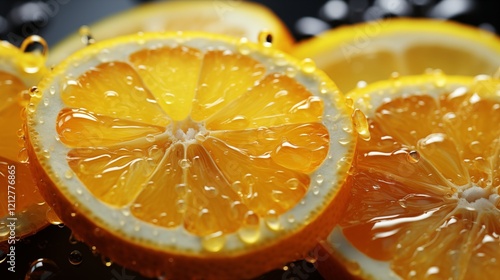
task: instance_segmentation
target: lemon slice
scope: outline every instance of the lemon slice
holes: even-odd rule
[[[440,69],[449,75],[465,75],[494,74],[500,65],[500,41],[494,33],[450,21],[423,19],[392,19],[370,22],[336,28],[319,35],[309,40],[299,43],[291,53],[300,58],[310,57],[329,75],[343,92],[347,92],[353,89],[360,80],[369,83],[376,81],[384,80],[394,72],[404,75],[417,75],[423,73],[427,68]]]
[[[67,37],[52,48],[48,61],[49,64],[56,64],[75,51],[84,47],[85,36],[90,35],[97,41],[123,35],[152,31],[204,31],[229,35],[239,37],[245,37],[252,41],[257,41],[260,36],[273,36],[266,39],[273,41],[274,47],[284,50],[289,50],[294,42],[293,37],[283,22],[270,10],[266,7],[257,3],[242,1],[204,1],[197,0],[193,1],[166,1],[154,3],[143,4],[128,10],[106,18],[90,25],[89,29],[83,30],[84,35],[78,32]]]
[[[350,93],[355,107],[366,113],[370,132],[369,140],[359,141],[356,150],[356,155],[348,185],[352,188],[350,202],[343,219],[329,237],[326,248],[337,263],[342,263],[348,271],[365,279],[494,279],[500,270],[497,263],[500,259],[500,196],[499,181],[500,129],[497,125],[500,119],[499,81],[487,76],[470,77],[448,76],[438,73],[419,76],[412,76],[374,83]],[[326,278],[334,270],[325,259],[322,269]]]
[[[34,233],[48,224],[45,216],[48,209],[39,193],[29,171],[29,166],[25,163],[27,156],[22,139],[22,129],[23,121],[21,117],[21,113],[27,103],[28,88],[36,84],[46,70],[44,66],[45,59],[43,55],[33,52],[23,52],[32,44],[46,44],[38,35],[26,39],[20,49],[4,41],[0,41],[0,94],[2,101],[0,108],[0,126],[2,130],[2,140],[0,144],[0,202],[0,241],[6,241],[11,245],[15,243],[17,239]]]
[[[42,81],[29,106],[28,126],[32,160],[45,198],[73,233],[115,261],[148,276],[164,276],[168,278],[240,279],[254,277],[302,256],[333,228],[345,203],[346,192],[340,189],[350,165],[355,142],[351,120],[351,110],[333,83],[308,60],[300,62],[271,47],[264,41],[260,44],[221,35],[188,32],[184,33],[156,33],[123,37],[95,44],[76,53],[60,64]]]

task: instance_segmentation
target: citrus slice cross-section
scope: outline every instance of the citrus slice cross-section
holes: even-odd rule
[[[393,18],[389,19],[363,23],[336,28],[296,45],[291,53],[300,58],[308,57],[314,60],[319,68],[323,69],[333,80],[342,92],[347,92],[355,88],[359,81],[364,81],[368,83],[386,79],[394,72],[404,75],[419,75],[429,68],[439,69],[450,75],[465,75],[494,74],[500,64],[500,40],[495,34],[488,31],[449,21],[425,19],[402,19]]]
[[[203,31],[224,34],[239,37],[245,37],[252,41],[257,41],[260,36],[272,36],[273,46],[284,51],[291,49],[294,41],[290,32],[282,21],[268,8],[260,4],[244,1],[220,0],[211,1],[199,0],[181,1],[177,0],[143,4],[111,16],[90,25],[88,30],[91,34],[77,32],[67,37],[53,47],[48,60],[49,64],[56,64],[75,51],[84,47],[85,36],[90,35],[97,41],[111,38],[122,35],[132,34],[140,32],[179,31]]]
[[[370,275],[374,279],[484,279],[495,278],[500,271],[500,217],[499,172],[500,130],[497,124],[500,120],[499,80],[485,76],[471,77],[451,76],[436,73],[420,76],[411,76],[389,81],[378,82],[350,93],[356,107],[367,113],[370,130],[370,140],[358,142],[350,183],[352,194],[345,216],[329,238],[331,252],[354,273],[364,273],[364,277]]]
[[[308,61],[300,62],[268,46],[228,37],[201,33],[154,33],[119,38],[93,45],[76,53],[54,69],[52,74],[41,82],[29,108],[28,125],[34,167],[43,182],[42,193],[63,221],[76,235],[119,263],[150,276],[162,275],[179,279],[202,277],[206,279],[251,278],[300,257],[317,242],[317,238],[326,237],[339,217],[337,211],[344,207],[346,193],[340,187],[346,176],[354,149],[350,109],[331,81]]]
[[[0,44],[0,94],[2,101],[0,105],[0,126],[2,130],[0,147],[0,242],[10,239],[11,244],[14,240],[33,233],[47,225],[46,217],[47,207],[37,189],[34,181],[32,180],[28,165],[23,161],[27,160],[27,153],[23,148],[24,144],[21,139],[23,122],[21,113],[29,98],[29,87],[35,85],[45,71],[43,55],[35,53],[25,52],[2,40]],[[23,46],[27,46],[31,43],[39,43],[42,39],[36,36],[27,38]]]

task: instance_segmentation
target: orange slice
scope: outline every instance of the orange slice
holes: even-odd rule
[[[55,68],[50,76],[42,81],[29,106],[28,126],[32,159],[44,196],[62,220],[78,236],[115,261],[148,276],[164,276],[176,279],[237,279],[254,277],[300,257],[322,237],[326,237],[337,221],[347,193],[339,191],[351,162],[354,142],[350,110],[332,82],[308,60],[300,62],[273,48],[266,42],[255,44],[245,39],[200,33],[153,33],[123,37],[95,44],[76,53]]]
[[[402,75],[419,75],[429,68],[440,69],[444,72],[451,75],[472,75],[487,74],[492,75],[500,65],[500,40],[494,33],[450,21],[423,19],[392,19],[370,22],[336,28],[326,32],[314,38],[300,43],[293,49],[292,54],[300,58],[309,57],[315,61],[318,67],[324,70],[333,80],[344,93],[353,89],[360,80],[369,83],[380,80],[384,80],[396,71]]]
[[[257,41],[259,36],[267,36],[271,34],[274,47],[284,50],[290,50],[293,43],[293,37],[283,22],[270,10],[266,7],[257,3],[242,1],[230,1],[226,0],[208,1],[196,0],[194,1],[165,1],[154,3],[143,4],[112,16],[108,17],[89,26],[91,36],[98,41],[122,35],[132,34],[140,32],[163,31],[203,31],[224,34],[239,37],[245,37],[252,41]],[[87,31],[83,30],[84,34],[76,33],[69,36],[53,47],[48,60],[49,64],[56,64],[75,51],[84,47],[85,36]]]
[[[367,113],[370,138],[358,143],[350,179],[351,197],[345,216],[330,236],[326,247],[336,261],[344,264],[351,273],[366,279],[493,279],[500,273],[500,177],[500,129],[497,124],[500,120],[500,81],[486,76],[471,77],[453,76],[447,77],[440,73],[412,76],[374,83],[352,92],[349,96],[353,99],[355,107]],[[326,276],[333,268],[326,259],[320,266]]]
[[[21,117],[21,112],[27,103],[25,97],[29,97],[28,88],[36,84],[46,70],[43,66],[45,59],[41,54],[22,51],[32,44],[45,43],[39,36],[26,38],[21,50],[4,41],[0,41],[0,94],[2,101],[0,108],[0,126],[2,130],[2,138],[0,145],[0,242],[8,240],[9,244],[14,244],[15,240],[35,232],[48,224],[45,218],[47,208],[37,189],[25,160],[28,158],[21,139],[23,121]]]

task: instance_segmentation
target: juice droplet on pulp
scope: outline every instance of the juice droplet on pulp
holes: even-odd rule
[[[369,128],[368,121],[364,113],[358,109],[355,109],[353,113],[352,118],[355,129],[360,137],[364,140],[366,141],[370,140],[370,133]]]
[[[202,245],[204,249],[210,252],[217,252],[221,250],[225,245],[226,239],[223,233],[221,232],[217,232],[210,235],[206,236],[202,239]]]

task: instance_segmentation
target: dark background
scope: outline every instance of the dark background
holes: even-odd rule
[[[297,40],[305,38],[331,27],[383,17],[400,16],[446,18],[470,24],[496,32],[500,32],[500,2],[484,0],[336,0],[254,0],[269,7],[285,22]],[[153,1],[139,0],[21,0],[16,1],[8,0],[0,0],[0,39],[8,40],[17,45],[21,42],[22,38],[34,34],[42,35],[51,46],[66,36],[78,30],[81,25],[87,25],[104,18],[114,13],[131,8],[139,4]],[[345,13],[340,13],[345,8]]]
[[[500,34],[500,1],[446,0],[256,0],[272,9],[287,25],[297,40],[302,40],[327,29],[341,25],[386,17],[404,16],[411,17],[429,17],[454,20],[474,25]],[[8,272],[5,251],[0,250],[0,280],[68,280],[142,280],[146,279],[117,265],[106,266],[102,256],[94,252],[84,244],[70,239],[71,230],[61,225],[51,226],[35,235],[27,238],[16,244],[16,274]],[[16,1],[0,0],[0,39],[9,41],[18,47],[25,37],[35,34],[40,35],[46,39],[50,47],[66,36],[78,30],[80,26],[90,24],[114,13],[130,8],[147,1],[133,0],[26,0]],[[322,279],[311,264],[304,261],[288,265],[290,272],[275,271],[258,278],[259,280],[270,279],[298,279],[318,280]],[[41,262],[38,267],[30,265],[39,258],[46,258],[47,262]],[[81,253],[81,260],[70,254],[76,250]],[[76,265],[69,260],[82,262]],[[26,275],[32,276],[25,279]]]

